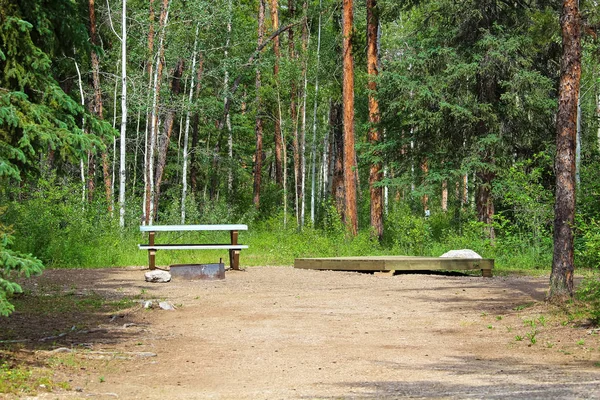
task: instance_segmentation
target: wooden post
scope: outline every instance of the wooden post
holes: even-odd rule
[[[156,269],[155,262],[155,258],[156,250],[154,249],[149,249],[149,269],[152,270]],[[154,246],[155,242],[154,243],[155,236],[155,232],[150,230],[149,235],[149,246]]]
[[[230,249],[229,252],[230,264],[230,268],[235,270],[239,270],[239,250]],[[233,229],[230,233],[231,241],[231,245],[237,245],[238,243],[238,231],[234,230]]]

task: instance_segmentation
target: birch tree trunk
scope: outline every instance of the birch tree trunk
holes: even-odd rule
[[[125,224],[125,207],[126,173],[126,136],[127,114],[127,71],[126,67],[127,59],[127,37],[126,14],[127,0],[122,0],[122,24],[121,47],[121,70],[122,74],[121,79],[122,83],[121,98],[121,112],[120,147],[120,161],[119,176],[120,180],[119,187],[119,198],[120,216],[119,223],[121,228],[124,228]]]
[[[556,156],[555,161],[556,185],[554,230],[554,246],[552,268],[548,300],[561,302],[570,299],[573,295],[574,251],[574,234],[573,230],[575,213],[575,152],[577,107],[581,74],[581,39],[579,6],[577,0],[563,0],[561,16],[562,46],[563,51],[561,65],[561,75],[559,88],[557,122]]]
[[[181,224],[185,224],[186,212],[187,181],[188,148],[190,119],[190,113],[189,108],[186,114],[185,126],[183,144],[182,181],[181,217]],[[194,87],[194,80],[196,72],[197,48],[200,23],[196,25],[195,37],[192,60],[191,76],[191,80],[188,101],[188,107],[191,107],[193,99]]]
[[[377,6],[377,0],[367,0],[367,70],[369,77],[368,89],[369,115],[370,127],[368,133],[368,140],[371,146],[377,146],[381,140],[381,136],[379,130],[380,116],[379,105],[375,95],[377,88],[376,83],[376,79],[378,75],[379,51],[378,47],[379,13]],[[372,154],[373,159],[369,172],[370,206],[370,219],[371,229],[374,235],[380,240],[383,238],[383,191],[380,185],[382,178],[382,167],[380,159],[380,153],[377,151]]]
[[[226,110],[226,125],[228,133],[228,155],[229,159],[228,176],[228,191],[230,197],[233,191],[233,139],[231,122],[229,110]],[[230,43],[232,28],[232,0],[228,0],[228,13],[227,36],[224,54],[226,60],[228,57],[228,51]],[[224,88],[225,92],[224,101],[224,108],[227,104],[227,94],[229,83],[229,72],[226,68],[224,79]],[[198,35],[196,32],[196,41]]]
[[[343,0],[343,7],[342,11],[343,17],[343,95],[344,145],[344,176],[345,198],[345,217],[344,221],[350,234],[355,237],[358,232],[357,207],[356,200],[356,169],[355,161],[356,157],[355,148],[354,125],[354,69],[352,49],[353,9],[353,0]]]
[[[86,186],[85,171],[83,159],[82,157],[80,160],[80,171],[82,186],[82,207],[85,203],[86,193]],[[81,103],[82,106],[85,106],[85,99],[83,89],[81,74],[79,67],[77,62],[75,60],[75,65],[78,78],[78,83],[80,95]],[[82,117],[82,129],[85,133],[85,117]]]

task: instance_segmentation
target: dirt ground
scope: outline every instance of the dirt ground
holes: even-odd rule
[[[73,296],[99,295],[105,298],[137,297],[172,302],[177,310],[144,309],[140,304],[114,315],[79,316],[66,312],[63,317],[41,323],[34,329],[15,315],[11,323],[13,336],[21,323],[22,351],[32,353],[31,362],[55,357],[55,378],[69,382],[69,389],[56,389],[51,393],[40,392],[36,398],[210,399],[322,399],[452,398],[600,399],[600,337],[597,330],[572,324],[543,303],[548,278],[512,277],[483,277],[424,274],[376,275],[363,273],[299,270],[288,267],[253,267],[243,271],[227,271],[225,281],[174,281],[164,284],[144,283],[144,271],[138,268],[90,270],[50,270],[26,285],[31,292],[43,287],[72,292]]]

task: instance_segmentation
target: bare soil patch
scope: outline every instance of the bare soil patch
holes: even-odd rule
[[[66,382],[65,388],[39,388],[37,398],[216,399],[370,399],[393,398],[472,398],[585,399],[600,398],[600,342],[598,333],[589,327],[576,325],[543,303],[547,278],[511,277],[480,277],[424,274],[385,276],[348,272],[298,270],[287,267],[255,267],[242,271],[228,271],[223,281],[175,281],[165,284],[146,284],[141,269],[49,270],[44,275],[26,283],[27,296],[44,300],[37,294],[51,290],[81,299],[101,299],[95,312],[77,313],[76,304],[55,312],[30,314],[16,313],[0,325],[0,340],[14,340],[0,345],[21,362],[52,367],[53,380]],[[143,299],[167,300],[177,307],[175,311],[143,308],[140,303]]]

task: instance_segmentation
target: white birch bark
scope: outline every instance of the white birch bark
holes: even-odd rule
[[[181,211],[181,224],[185,224],[186,210],[187,182],[188,147],[190,120],[191,113],[188,108],[186,116],[183,144],[183,155],[182,178],[182,188]],[[194,87],[194,80],[196,73],[197,49],[197,45],[199,30],[199,24],[197,24],[196,29],[192,63],[190,88],[188,100],[188,104],[190,107],[193,99]]]
[[[121,228],[124,228],[125,224],[125,201],[126,179],[126,136],[127,114],[127,72],[126,67],[127,57],[127,36],[126,13],[127,0],[122,0],[122,24],[121,47],[121,81],[122,85],[121,92],[121,116],[120,139],[120,145],[119,190],[119,198],[120,216],[119,223]]]
[[[233,189],[233,141],[231,121],[229,112],[227,112],[226,119],[226,125],[228,133],[228,155],[229,159],[228,178],[228,192],[231,196]],[[230,45],[230,41],[232,28],[232,0],[228,0],[228,12],[227,35],[224,56],[226,60],[228,57],[228,50]],[[224,105],[227,101],[229,75],[227,67],[225,70],[224,83],[225,92],[224,101]]]
[[[80,158],[80,170],[82,185],[82,207],[84,207],[85,203],[86,186],[85,173],[84,163],[83,158]],[[81,105],[85,107],[85,100],[82,83],[81,75],[79,67],[77,62],[75,60],[75,65],[78,77],[78,82],[81,101]],[[85,128],[85,117],[82,117],[82,130],[86,129]]]

